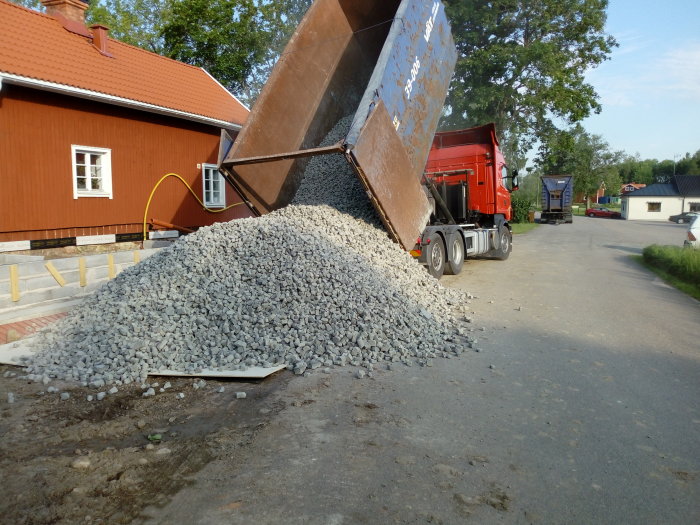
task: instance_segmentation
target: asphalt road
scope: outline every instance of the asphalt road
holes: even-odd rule
[[[259,399],[261,413],[272,414],[268,422],[251,430],[247,444],[232,447],[223,431],[213,438],[220,453],[162,508],[147,508],[147,523],[249,523],[322,524],[383,523],[700,524],[700,303],[665,285],[629,257],[651,243],[682,245],[686,228],[669,223],[632,222],[576,217],[572,225],[543,226],[514,239],[514,250],[509,261],[469,260],[460,276],[442,278],[445,286],[468,289],[473,295],[474,327],[479,350],[454,359],[436,359],[430,368],[404,367],[360,381],[347,369],[281,381],[276,395]]]

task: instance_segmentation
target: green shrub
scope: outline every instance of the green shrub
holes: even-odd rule
[[[700,250],[675,246],[668,246],[652,245],[647,247],[643,251],[643,257],[646,263],[661,269],[674,276],[686,282],[700,287]]]
[[[530,208],[530,202],[525,198],[520,196],[515,192],[512,196],[512,207],[513,213],[511,222],[518,223],[524,223],[528,222],[528,216]]]

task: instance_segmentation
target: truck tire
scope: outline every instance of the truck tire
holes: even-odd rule
[[[457,233],[451,236],[449,242],[450,251],[449,249],[450,259],[445,268],[445,273],[449,275],[457,275],[460,273],[463,266],[465,257],[464,244],[461,234]]]
[[[493,251],[497,259],[502,260],[507,260],[512,250],[512,235],[508,227],[502,224],[499,228],[499,247]]]
[[[446,252],[444,243],[441,236],[434,232],[429,238],[429,243],[426,248],[426,258],[429,274],[438,279],[443,275],[445,268]]]

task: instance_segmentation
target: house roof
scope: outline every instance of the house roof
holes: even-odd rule
[[[677,187],[681,195],[686,196],[700,196],[700,175],[676,175],[675,180]]]
[[[623,195],[629,198],[656,196],[654,197],[669,196],[681,196],[674,184],[668,183],[669,184],[656,183]]]
[[[56,18],[0,0],[0,81],[32,87],[173,116],[223,127],[239,128],[247,117],[249,110],[203,69],[185,64],[111,39],[107,39],[108,57],[93,44],[93,39],[70,31]]]

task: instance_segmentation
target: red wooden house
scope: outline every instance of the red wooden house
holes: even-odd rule
[[[227,186],[216,168],[221,130],[226,129],[234,137],[248,115],[248,109],[203,69],[184,64],[108,38],[107,28],[97,25],[87,28],[84,23],[85,2],[77,0],[43,0],[47,15],[0,0],[0,251],[6,251],[140,239],[146,204],[156,183],[167,173],[178,173],[209,208],[221,210],[241,200],[233,188]],[[211,213],[202,207],[179,179],[170,176],[154,192],[147,219],[192,228],[252,214],[244,204],[219,213]]]

